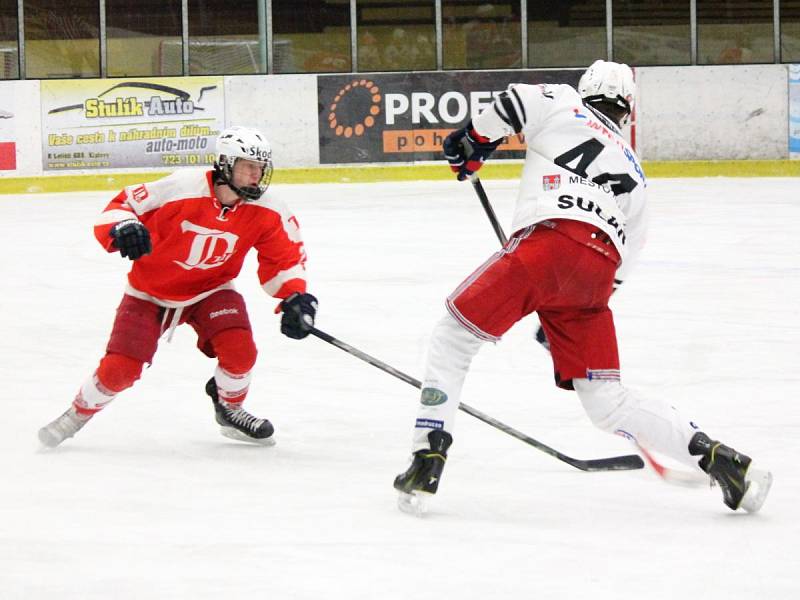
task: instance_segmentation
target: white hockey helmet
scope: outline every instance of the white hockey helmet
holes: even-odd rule
[[[580,79],[578,86],[578,92],[585,102],[591,103],[600,102],[607,102],[623,108],[629,115],[632,109],[636,90],[632,70],[628,65],[609,61],[597,60],[585,72]]]
[[[273,170],[271,147],[265,136],[255,129],[245,127],[235,126],[226,129],[219,135],[216,141],[216,161],[214,165],[215,172],[219,180],[226,184],[245,200],[258,200],[263,194],[269,185]],[[238,159],[243,159],[262,163],[262,174],[257,186],[244,186],[238,187],[233,185],[233,167]]]

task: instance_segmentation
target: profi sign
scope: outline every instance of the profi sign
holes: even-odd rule
[[[516,71],[462,72],[318,76],[318,88],[320,160],[322,164],[394,161],[441,160],[441,142],[448,133],[491,103],[494,95],[504,90],[511,83],[565,83],[576,85],[581,71]],[[525,141],[515,136],[499,147],[502,156],[510,158],[521,157]]]
[[[442,123],[457,125],[465,121],[468,117],[479,113],[492,102],[493,97],[501,92],[481,91],[470,92],[467,97],[462,92],[450,91],[442,94],[437,98],[434,94],[427,92],[413,92],[409,95],[398,93],[385,93],[386,118],[385,123],[389,125],[394,125],[397,117],[405,115],[410,111],[411,122],[415,125],[422,123],[435,124]]]

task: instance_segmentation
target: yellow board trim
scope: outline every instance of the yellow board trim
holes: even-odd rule
[[[446,180],[454,177],[446,164],[438,164],[328,167],[276,169],[273,182],[277,184],[318,183],[359,183],[431,180]],[[782,160],[725,160],[721,161],[645,161],[642,166],[649,178],[700,177],[767,177],[800,177],[800,161]],[[118,190],[128,185],[155,180],[167,175],[170,171],[92,174],[50,175],[35,177],[0,177],[0,194],[45,193]],[[522,162],[489,162],[480,172],[481,179],[517,179],[521,174]]]

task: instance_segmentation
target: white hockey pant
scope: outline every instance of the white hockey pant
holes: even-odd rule
[[[659,452],[693,467],[697,467],[698,457],[689,455],[688,445],[691,438],[698,430],[673,407],[660,400],[640,397],[637,393],[624,387],[621,383],[612,381],[591,381],[587,379],[573,379],[573,385],[587,414],[593,423],[602,430],[632,438],[646,449]]]
[[[431,430],[442,429],[452,434],[455,418],[464,381],[472,360],[484,342],[475,336],[460,324],[448,313],[435,326],[430,340],[425,374],[414,434],[412,452],[429,447],[427,436]]]

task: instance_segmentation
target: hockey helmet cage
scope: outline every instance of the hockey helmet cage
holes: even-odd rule
[[[630,114],[634,103],[635,87],[632,70],[628,65],[609,61],[597,60],[591,65],[581,77],[578,86],[578,92],[586,103],[607,102],[620,107]]]
[[[214,168],[217,179],[227,185],[246,201],[258,200],[267,189],[271,180],[273,169],[271,147],[265,136],[255,129],[245,127],[235,126],[223,130],[216,141],[216,160]],[[254,161],[262,163],[262,173],[257,186],[233,186],[233,170],[235,163],[240,159]]]

